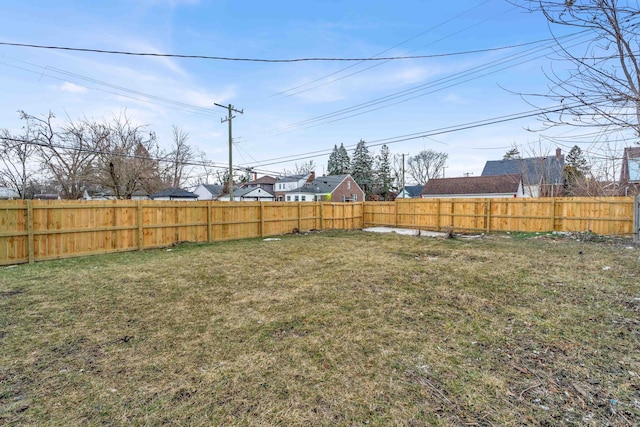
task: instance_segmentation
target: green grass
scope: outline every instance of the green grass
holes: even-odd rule
[[[439,239],[351,232],[323,232],[318,234],[285,236],[279,241],[248,240],[207,245],[182,245],[171,249],[63,260],[0,270],[0,425],[280,425],[285,426],[332,425],[637,425],[640,421],[640,251],[626,243],[583,241],[561,237],[496,235],[480,239]]]

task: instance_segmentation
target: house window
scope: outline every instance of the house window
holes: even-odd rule
[[[353,195],[352,193],[352,198],[355,203],[358,199],[357,195],[355,192]]]
[[[297,194],[295,197],[295,201],[298,202],[299,201],[299,197]]]
[[[351,184],[350,186],[351,182],[349,180],[347,183],[347,190],[350,190],[351,188]]]
[[[342,202],[346,202],[346,196],[343,195],[342,198]]]
[[[287,195],[287,201],[291,201],[291,196]]]
[[[301,201],[306,201],[306,196],[304,195],[301,196]]]

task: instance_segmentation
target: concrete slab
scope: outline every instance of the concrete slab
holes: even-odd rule
[[[409,235],[425,237],[446,237],[447,233],[428,231],[424,230],[408,229],[403,228],[383,227],[369,227],[362,230],[366,232],[389,233],[393,233],[405,235]]]

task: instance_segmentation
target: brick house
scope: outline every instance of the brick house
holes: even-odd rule
[[[504,175],[472,177],[446,178],[429,180],[422,190],[421,198],[509,198],[524,197],[522,179],[521,175],[514,174],[512,175]]]
[[[286,176],[277,180],[274,185],[273,193],[275,194],[275,201],[285,201],[286,193],[293,190],[299,188],[315,179],[315,172],[311,172],[304,175],[294,175]]]
[[[562,196],[564,189],[564,166],[565,158],[560,149],[556,149],[555,156],[532,157],[528,158],[487,161],[481,175],[483,177],[487,176],[510,175],[518,174],[522,176],[524,194],[529,197],[539,197]]]
[[[365,193],[348,173],[341,175],[332,175],[319,177],[311,181],[296,189],[286,192],[284,196],[286,201],[301,202],[323,201],[344,202],[356,202],[365,200]]]

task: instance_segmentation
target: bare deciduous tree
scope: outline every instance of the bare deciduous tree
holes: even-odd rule
[[[431,150],[424,150],[414,156],[409,157],[407,164],[407,171],[418,184],[425,185],[430,179],[442,177],[448,156],[448,153],[438,152]]]
[[[51,179],[61,190],[61,197],[69,199],[77,199],[83,196],[84,191],[91,182],[94,175],[95,162],[98,155],[98,151],[108,136],[108,130],[100,126],[96,126],[88,120],[74,122],[69,120],[57,130],[52,121],[56,118],[52,112],[42,118],[30,115],[22,111],[21,116],[31,130],[31,140],[37,145],[41,161],[46,172],[50,175]]]
[[[25,126],[25,131],[23,135],[13,135],[6,129],[0,130],[0,183],[13,189],[18,193],[21,199],[28,198],[28,193],[29,183],[35,175],[36,171],[32,164],[33,160],[33,156],[36,151],[37,146],[31,143],[30,127]]]
[[[112,122],[94,126],[106,129],[108,137],[104,139],[100,147],[96,175],[98,184],[104,188],[109,188],[117,199],[130,199],[136,191],[140,190],[151,193],[159,190],[162,185],[160,175],[158,159],[162,154],[157,144],[155,132],[147,131],[145,126],[134,124],[125,112],[114,118]]]
[[[169,187],[182,187],[190,177],[193,170],[193,165],[194,161],[199,154],[196,149],[188,145],[188,133],[173,125],[172,132],[173,139],[171,151],[165,158],[165,162],[166,166],[164,170],[165,182]]]
[[[636,137],[640,134],[640,67],[638,46],[640,41],[640,18],[637,2],[612,0],[514,0],[510,2],[523,6],[531,11],[541,12],[547,19],[558,46],[556,59],[570,65],[567,71],[548,70],[547,74],[550,84],[548,94],[528,94],[542,96],[560,103],[565,108],[557,114],[546,114],[547,125],[603,126],[612,131],[632,130]],[[573,38],[556,37],[554,30],[560,27],[579,30],[588,34],[588,41],[579,43]]]

